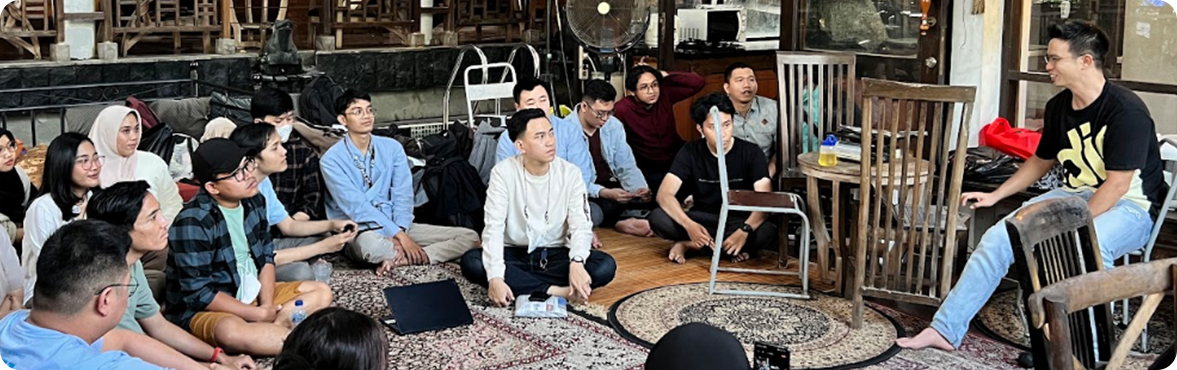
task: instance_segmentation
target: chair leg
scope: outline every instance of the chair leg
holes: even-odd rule
[[[721,208],[715,237],[712,243],[713,255],[710,273],[709,290],[710,294],[715,294],[716,290],[715,287],[717,278],[719,263],[722,252],[722,245],[724,234],[726,227],[726,222],[728,214],[728,210],[726,205]]]

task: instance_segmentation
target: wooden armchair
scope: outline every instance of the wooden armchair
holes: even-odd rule
[[[860,328],[863,317],[863,296],[871,296],[912,303],[936,306],[948,295],[955,271],[954,266],[960,218],[958,211],[965,156],[951,156],[952,151],[963,152],[967,146],[975,87],[919,85],[870,79],[863,79],[862,157],[860,179],[861,205],[858,212],[852,296],[855,306],[851,327]],[[954,115],[958,108],[964,113],[959,116]]]
[[[1031,295],[1028,303],[1032,318],[1033,327],[1040,328],[1047,333],[1049,353],[1049,368],[1059,370],[1095,368],[1075,356],[1073,347],[1093,345],[1075,332],[1076,326],[1072,319],[1074,313],[1087,310],[1092,307],[1105,306],[1111,302],[1138,296],[1145,295],[1143,303],[1114,348],[1105,369],[1114,370],[1121,368],[1133,344],[1159,305],[1166,292],[1174,291],[1177,286],[1177,258],[1173,258],[1119,267],[1111,270],[1094,272],[1069,278],[1050,285]]]
[[[1044,200],[1024,207],[1006,221],[1019,279],[1019,304],[1044,287],[1072,278],[1093,273],[1103,269],[1102,259],[1087,202],[1077,196]],[[1109,354],[1106,349],[1111,347],[1111,338],[1114,334],[1112,327],[1110,305],[1099,305],[1068,315],[1071,333],[1079,340],[1074,342],[1075,346],[1071,349],[1086,367],[1094,367],[1096,363],[1107,359]],[[1037,369],[1050,369],[1042,359],[1046,358],[1046,335],[1039,325],[1033,326],[1027,325],[1035,364]],[[1105,349],[1102,353],[1097,348]]]
[[[781,115],[779,135],[781,165],[778,170],[782,190],[797,186],[784,186],[784,182],[793,179],[803,178],[797,160],[798,155],[816,150],[820,142],[826,134],[833,133],[842,127],[855,125],[855,55],[850,53],[777,52],[777,75],[779,90],[779,111]]]

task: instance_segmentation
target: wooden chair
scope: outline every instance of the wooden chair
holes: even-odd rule
[[[183,35],[196,33],[202,42],[202,52],[209,54],[212,50],[212,32],[222,31],[219,7],[221,1],[233,0],[106,0],[100,2],[105,18],[103,28],[106,41],[120,41],[121,55],[127,55],[130,49],[141,41],[166,39],[170,35],[174,52],[179,53]]]
[[[255,48],[263,48],[271,28],[276,22],[287,19],[288,0],[276,0],[272,3],[268,0],[255,1],[251,0],[238,1],[229,0],[231,5],[230,14],[231,33],[236,41],[238,49]],[[277,4],[277,10],[273,11],[272,6]]]
[[[802,173],[797,157],[815,146],[806,147],[805,143],[817,143],[827,133],[835,132],[842,127],[854,125],[856,59],[853,53],[782,52],[777,52],[777,74],[780,121],[778,144],[779,151],[777,163],[776,189],[786,191],[806,186],[806,176]],[[838,240],[844,235],[841,220],[834,219],[833,235],[819,227],[815,229],[814,236],[817,241],[817,265],[820,281],[834,285],[836,290],[840,292],[842,287],[842,265],[844,240]],[[826,222],[820,211],[820,197],[816,194],[809,194],[810,219],[822,225]],[[833,192],[841,192],[842,188],[834,184]],[[833,194],[832,200],[840,201],[840,194]],[[781,227],[783,241],[788,228]],[[832,209],[837,213],[841,209],[836,205]],[[834,214],[836,219],[842,215]]]
[[[55,8],[59,4],[54,0],[22,0],[19,4],[11,3],[0,9],[0,38],[23,50],[31,53],[35,59],[41,59],[40,38],[56,37],[57,33],[54,20]]]
[[[863,79],[862,157],[860,179],[861,206],[858,213],[852,297],[855,306],[852,323],[853,328],[862,327],[864,295],[937,307],[949,291],[953,278],[960,218],[958,211],[965,156],[951,156],[952,151],[963,152],[967,146],[975,87],[919,85],[870,79]],[[959,108],[963,115],[955,115]]]
[[[769,296],[806,299],[810,298],[808,291],[808,259],[810,232],[809,220],[804,211],[804,206],[801,196],[793,193],[775,192],[762,192],[742,190],[730,190],[725,157],[717,156],[720,178],[722,204],[715,238],[713,242],[713,257],[710,269],[709,293]],[[719,264],[727,221],[727,215],[732,211],[779,213],[798,217],[802,222],[801,233],[802,248],[799,248],[798,272],[788,272],[775,269],[770,270],[739,268],[720,268]],[[716,290],[717,276],[719,272],[751,273],[781,275],[794,275],[799,277],[802,283],[802,294],[741,290]],[[712,106],[710,114],[717,132],[723,132],[718,108]],[[778,258],[778,267],[787,265],[785,249],[786,243],[781,242]],[[723,140],[717,140],[717,152],[725,153]]]
[[[1020,304],[1046,286],[1104,269],[1091,215],[1086,201],[1078,197],[1068,197],[1044,200],[1024,207],[1006,221],[1019,279]],[[1103,305],[1070,315],[1071,332],[1079,339],[1071,351],[1077,353],[1085,367],[1093,367],[1097,361],[1106,360],[1109,354],[1106,350],[1101,353],[1096,348],[1111,348],[1112,327],[1110,305]],[[1049,369],[1045,361],[1037,360],[1046,358],[1046,334],[1036,326],[1028,326],[1033,356],[1038,369]]]
[[[1075,347],[1092,345],[1083,336],[1084,329],[1076,333],[1075,314],[1096,307],[1106,307],[1108,303],[1137,296],[1145,296],[1143,303],[1112,351],[1106,365],[1106,370],[1116,370],[1121,368],[1133,344],[1156,310],[1165,294],[1177,290],[1177,258],[1171,258],[1085,274],[1069,278],[1047,286],[1030,296],[1028,303],[1034,327],[1047,333],[1049,353],[1049,368],[1058,370],[1093,369],[1096,364],[1089,364],[1074,352]]]
[[[780,155],[779,178],[782,183],[787,179],[804,178],[799,169],[797,155],[817,150],[818,145],[826,134],[835,132],[842,127],[855,125],[855,88],[856,58],[853,53],[783,52],[777,52],[777,77],[779,86],[780,122],[779,139]],[[791,188],[782,186],[781,189]]]

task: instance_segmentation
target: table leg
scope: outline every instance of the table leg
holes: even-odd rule
[[[809,213],[811,227],[818,245],[817,253],[820,279],[824,283],[830,282],[830,270],[829,252],[830,244],[828,231],[825,221],[820,201],[818,183],[815,177],[811,176],[807,178],[807,192]],[[810,246],[800,246],[807,249]],[[803,261],[805,264],[809,261]]]
[[[833,264],[835,292],[841,292],[843,280],[842,261],[842,252],[844,243],[843,228],[843,205],[841,201],[841,182],[837,180],[832,181],[832,230],[833,242],[829,244],[835,255]]]

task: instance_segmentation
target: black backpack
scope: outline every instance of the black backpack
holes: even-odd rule
[[[486,187],[482,182],[479,173],[466,159],[455,156],[436,164],[431,163],[425,168],[421,185],[429,198],[429,202],[416,209],[414,213],[422,223],[469,228],[480,234],[484,226],[483,209],[486,198]]]
[[[336,83],[329,77],[324,75],[315,78],[303,89],[299,97],[299,115],[311,125],[322,127],[330,127],[338,122],[335,110],[335,100],[344,93],[344,88]]]
[[[271,37],[267,40],[261,51],[260,60],[263,73],[267,75],[282,75],[302,73],[301,60],[294,42],[293,25],[292,20],[280,20],[271,27]]]

